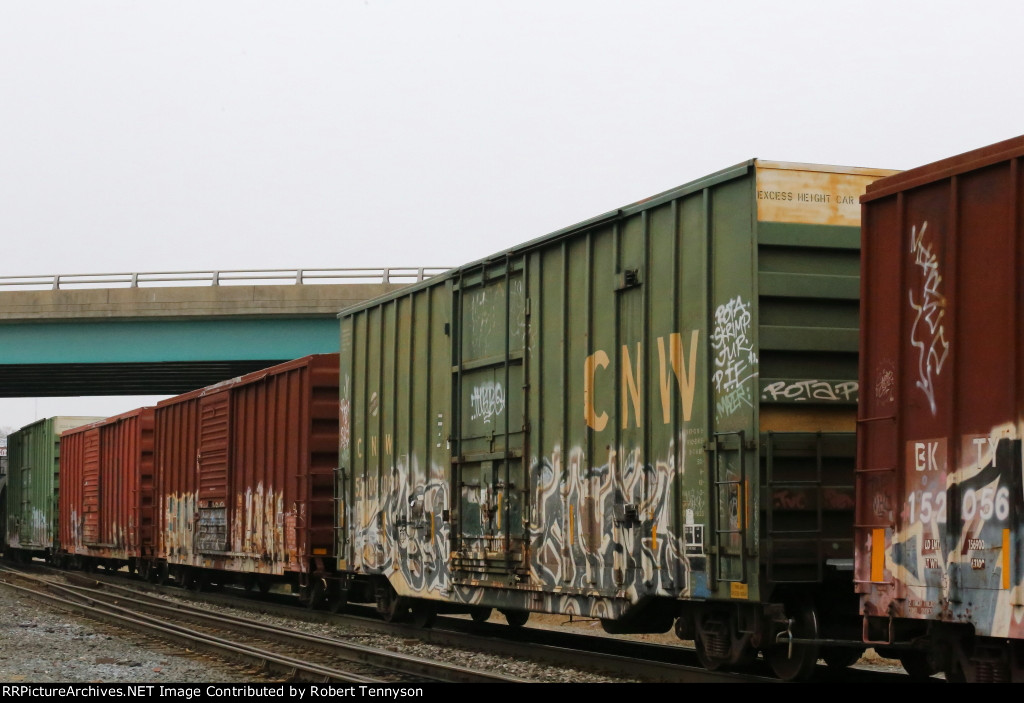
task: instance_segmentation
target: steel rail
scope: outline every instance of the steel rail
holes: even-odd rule
[[[407,624],[386,622],[374,616],[362,617],[354,612],[372,613],[373,607],[349,606],[352,612],[337,614],[271,601],[248,594],[227,590],[217,593],[193,591],[144,583],[133,583],[133,590],[166,594],[223,607],[251,607],[267,614],[310,622],[342,622],[394,636],[415,638],[427,644],[483,651],[513,657],[526,657],[560,667],[571,667],[616,674],[649,682],[753,682],[778,683],[772,676],[741,674],[719,671],[707,671],[698,665],[693,649],[684,646],[646,645],[630,641],[535,629],[528,627],[514,630],[503,625],[480,624],[441,617],[433,628],[422,628]],[[122,584],[125,576],[118,574],[91,574],[87,577],[108,586]],[[662,651],[661,658],[640,658],[626,653],[640,649],[647,653],[656,648]],[[605,645],[613,650],[588,650],[588,646]]]
[[[495,673],[479,671],[409,655],[382,650],[326,636],[308,633],[293,629],[257,623],[245,618],[222,613],[217,613],[192,605],[166,600],[125,586],[93,580],[92,586],[56,585],[59,589],[89,599],[100,599],[130,604],[136,610],[157,616],[165,614],[200,625],[207,624],[212,620],[217,628],[224,628],[245,636],[261,638],[294,647],[312,649],[328,655],[370,666],[389,669],[399,674],[448,683],[529,683],[524,679]],[[97,585],[127,594],[123,596],[95,589]]]
[[[196,632],[183,627],[157,621],[150,617],[138,618],[126,613],[126,609],[108,605],[101,607],[71,602],[56,595],[16,585],[5,579],[0,579],[1,584],[31,598],[119,628],[127,627],[133,631],[167,641],[189,649],[201,651],[219,658],[256,666],[261,670],[286,676],[288,680],[321,682],[334,681],[345,683],[372,684],[389,683],[386,679],[361,675],[311,664],[263,650],[236,644],[223,639]],[[18,578],[31,578],[19,573]]]

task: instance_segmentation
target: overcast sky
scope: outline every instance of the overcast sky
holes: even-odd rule
[[[0,275],[300,267],[455,266],[752,158],[906,169],[1024,133],[1024,93],[1019,88],[1024,2],[789,1],[759,2],[398,0],[137,2],[70,1],[0,3],[0,221],[4,245]],[[134,399],[66,401],[24,399],[0,402],[0,426],[15,426],[55,414],[111,414],[142,405]]]

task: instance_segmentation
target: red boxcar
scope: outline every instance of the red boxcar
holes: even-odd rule
[[[134,570],[143,554],[140,547],[147,542],[152,542],[154,513],[153,498],[153,408],[145,407],[63,432],[60,441],[59,535],[61,562],[88,568],[99,565],[114,569],[126,566]]]
[[[305,357],[162,401],[155,410],[157,525],[155,574],[197,588],[209,582],[237,581],[265,588],[278,581],[306,587],[314,570],[329,567],[334,550],[334,472],[337,465],[339,414],[339,362],[337,353]]]
[[[1024,680],[1024,570],[1021,565],[1024,542],[1021,439],[1024,433],[1024,254],[1024,136],[876,181],[863,195],[859,451],[857,494],[856,575],[866,642],[899,655],[909,670],[947,672],[947,678],[974,680]]]

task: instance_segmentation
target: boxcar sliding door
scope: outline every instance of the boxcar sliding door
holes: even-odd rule
[[[464,270],[454,287],[453,374],[453,496],[459,496],[454,545],[456,578],[463,572],[500,575],[525,569],[527,538],[523,517],[523,506],[527,488],[523,466],[526,421],[525,417],[524,356],[527,322],[524,303],[522,261],[506,260],[503,265]]]

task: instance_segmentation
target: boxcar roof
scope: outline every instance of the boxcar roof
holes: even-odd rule
[[[1024,155],[1024,135],[1017,137],[918,167],[878,180],[867,186],[865,194],[861,198],[862,203],[868,202],[914,188]]]

